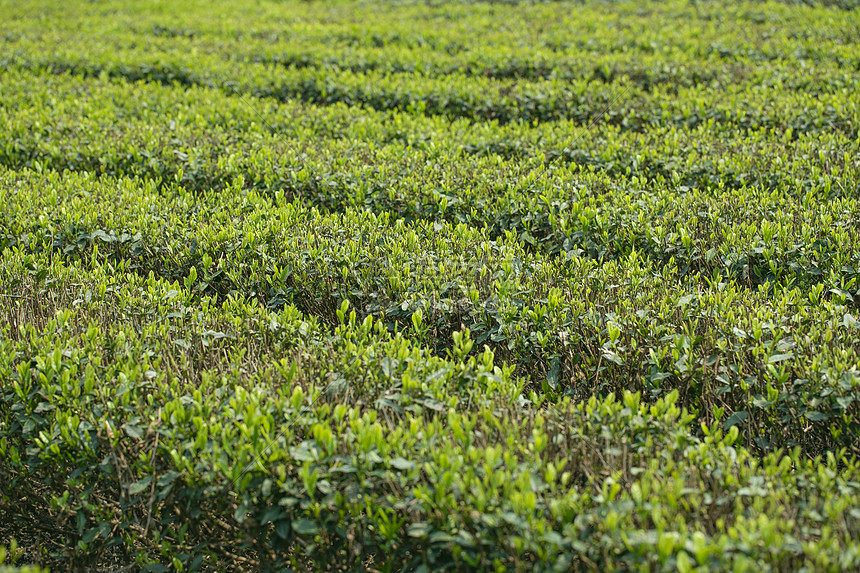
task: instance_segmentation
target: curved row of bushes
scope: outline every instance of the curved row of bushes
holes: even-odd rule
[[[1,501],[8,518],[24,530],[46,512],[53,516],[51,533],[70,549],[46,556],[85,569],[122,556],[149,571],[223,566],[228,557],[248,567],[358,567],[370,557],[379,568],[578,570],[645,567],[653,570],[851,568],[858,566],[858,466],[840,453],[809,459],[798,449],[757,457],[738,444],[740,427],[723,418],[699,426],[676,390],[649,404],[633,393],[548,404],[534,391],[524,400],[523,386],[506,367],[495,366],[492,350],[476,351],[468,331],[456,334],[446,357],[437,357],[369,316],[362,321],[347,303],[338,310],[338,324],[330,329],[291,306],[272,312],[239,295],[220,302],[196,293],[193,285],[115,271],[108,266],[55,262],[44,284],[28,278],[11,291],[19,298],[3,307],[4,335],[0,348],[0,370],[6,383],[0,390]],[[9,251],[2,257],[4,285],[17,269]]]
[[[685,407],[697,410],[702,420],[717,419],[716,411],[728,412],[743,427],[747,445],[767,451],[777,447],[800,445],[811,454],[856,445],[858,436],[858,316],[853,292],[834,286],[771,283],[752,289],[684,269],[680,260],[658,267],[638,255],[601,263],[578,255],[548,258],[529,253],[514,234],[495,241],[485,231],[461,224],[404,223],[388,216],[353,210],[329,215],[294,204],[278,204],[252,193],[221,191],[196,196],[181,189],[165,194],[152,184],[49,174],[16,176],[6,180],[19,189],[0,197],[21,217],[0,227],[7,251],[44,281],[55,261],[77,262],[180,282],[202,295],[224,298],[241,294],[273,310],[290,303],[334,326],[344,300],[363,317],[375,317],[390,330],[411,329],[412,339],[444,353],[456,332],[469,328],[479,345],[492,344],[500,365],[511,364],[539,390],[576,397],[643,390],[655,397],[677,389]],[[95,197],[105,207],[93,211]]]

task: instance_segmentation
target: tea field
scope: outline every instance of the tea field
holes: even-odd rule
[[[857,571],[860,563],[860,9],[854,0],[814,2],[701,0],[548,2],[348,1],[125,2],[118,0],[0,2],[0,548],[0,572],[43,566],[55,571]]]

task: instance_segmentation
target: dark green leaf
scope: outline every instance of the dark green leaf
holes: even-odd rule
[[[732,415],[728,417],[724,423],[724,429],[728,429],[745,421],[748,417],[748,413],[742,410],[733,413]]]
[[[547,382],[549,386],[552,390],[557,390],[559,385],[559,380],[560,360],[558,356],[556,356],[551,360],[549,369],[547,373]]]
[[[300,535],[308,536],[317,534],[319,530],[315,522],[306,519],[293,520],[291,525],[293,531]]]
[[[130,485],[129,490],[129,495],[136,495],[148,489],[152,481],[152,476],[147,476]]]
[[[128,436],[134,439],[141,439],[143,435],[143,429],[138,425],[131,424],[125,423],[121,427]]]

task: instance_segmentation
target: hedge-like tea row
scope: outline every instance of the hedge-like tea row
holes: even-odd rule
[[[857,146],[843,141],[770,142],[765,134],[742,139],[733,162],[695,154],[686,159],[666,157],[671,153],[681,154],[690,142],[665,140],[661,148],[646,151],[650,141],[641,142],[643,155],[625,159],[622,151],[629,140],[614,141],[611,148],[577,155],[585,166],[550,163],[464,156],[460,151],[406,150],[388,140],[384,129],[345,127],[343,137],[312,149],[299,149],[302,139],[315,136],[313,130],[294,127],[295,139],[287,141],[264,133],[240,139],[211,121],[222,123],[228,108],[203,99],[212,118],[201,115],[190,127],[174,126],[169,137],[153,134],[151,125],[166,104],[160,89],[141,102],[155,107],[137,120],[126,119],[126,133],[107,140],[79,134],[101,133],[128,115],[125,108],[111,110],[110,101],[131,92],[128,87],[105,86],[105,94],[91,105],[69,102],[58,109],[69,117],[68,124],[55,113],[13,111],[17,122],[8,132],[3,161],[9,165],[90,170],[113,174],[128,173],[164,182],[175,179],[194,189],[228,188],[241,178],[246,186],[271,195],[303,198],[326,209],[367,208],[405,218],[456,221],[487,227],[494,237],[512,230],[528,246],[550,253],[580,251],[597,260],[625,258],[633,252],[664,263],[674,258],[680,267],[710,275],[715,272],[753,286],[769,281],[810,286],[825,281],[828,287],[852,291],[857,266],[851,222],[857,210],[856,199],[842,199],[819,204],[820,199],[850,195],[850,180],[856,177],[857,163],[846,150]],[[751,150],[783,154],[771,160],[772,173],[749,159]],[[44,120],[60,126],[70,134],[58,141],[50,130],[33,129]],[[229,110],[244,122],[252,112],[243,106]],[[438,161],[451,162],[453,174],[439,173]],[[747,173],[758,173],[759,181],[744,182]],[[373,142],[362,146],[352,139],[361,136]],[[36,109],[29,94],[26,109]],[[672,189],[682,182],[696,187]],[[96,116],[91,120],[79,120],[77,115]],[[785,146],[792,146],[794,156],[786,154]],[[327,121],[341,122],[340,113]],[[201,108],[188,106],[191,114]]]
[[[106,76],[171,85],[218,87],[228,93],[274,98],[281,101],[296,99],[322,105],[342,104],[382,111],[393,110],[448,118],[507,123],[569,120],[579,125],[606,124],[633,131],[643,131],[655,127],[692,127],[713,122],[744,130],[774,129],[808,133],[839,131],[851,139],[857,139],[857,103],[844,97],[844,93],[807,95],[801,92],[779,91],[775,99],[762,102],[757,88],[719,98],[698,88],[679,89],[676,100],[664,92],[645,93],[629,86],[580,81],[496,81],[478,77],[450,76],[438,79],[404,74],[333,72],[305,69],[274,70],[259,64],[249,64],[237,69],[235,63],[214,59],[206,71],[194,72],[195,63],[182,54],[169,56],[106,54],[100,61],[92,62],[62,52],[42,61],[34,58],[12,59],[11,67],[95,77]]]
[[[503,362],[514,365],[539,388],[578,397],[632,389],[660,395],[672,389],[680,390],[686,406],[698,409],[703,420],[713,419],[717,408],[736,414],[749,444],[765,449],[800,444],[809,452],[856,446],[858,435],[858,321],[854,295],[835,284],[828,291],[822,283],[804,290],[774,281],[754,290],[683,270],[676,261],[658,268],[637,255],[598,264],[586,257],[545,258],[528,253],[514,235],[495,242],[483,231],[460,224],[408,224],[364,211],[327,215],[290,204],[276,205],[257,195],[229,191],[196,196],[179,189],[169,195],[132,180],[100,183],[90,177],[52,176],[17,179],[2,199],[22,217],[21,224],[0,229],[6,244],[37,269],[51,260],[85,261],[186,283],[197,292],[225,296],[239,293],[273,309],[289,302],[333,325],[342,301],[347,301],[363,316],[376,316],[392,329],[412,327],[415,339],[442,350],[449,347],[453,332],[469,327],[479,344],[492,343]],[[110,209],[92,210],[95,196]]]
[[[704,61],[717,70],[711,83],[695,82],[689,87],[643,81],[639,72],[618,75],[607,62],[587,73],[565,74],[566,62],[579,59],[565,49],[547,73],[538,73],[528,80],[516,72],[517,62],[503,61],[475,67],[467,61],[447,63],[439,74],[432,72],[437,58],[431,48],[405,56],[406,61],[426,72],[414,73],[407,64],[394,69],[374,65],[294,66],[274,68],[256,63],[273,60],[258,51],[272,45],[271,34],[257,29],[249,39],[247,29],[225,31],[217,16],[208,25],[222,28],[214,38],[211,31],[199,40],[180,27],[162,25],[163,16],[150,14],[129,21],[115,17],[113,26],[105,26],[99,11],[73,18],[58,30],[34,28],[30,18],[13,19],[9,48],[0,52],[8,67],[72,72],[89,76],[108,75],[132,80],[217,87],[231,93],[308,101],[327,105],[335,103],[479,121],[520,122],[571,120],[581,124],[605,123],[625,130],[646,131],[658,126],[695,127],[712,121],[741,129],[791,129],[798,133],[818,133],[837,130],[856,140],[857,106],[847,94],[855,90],[857,82],[845,70],[860,67],[860,58],[847,46],[851,18],[819,10],[812,16],[773,7],[773,13],[680,7],[677,1],[650,21],[630,9],[577,15],[577,24],[589,31],[579,49],[616,51],[621,62],[628,62],[634,50],[685,58],[690,67],[700,69]],[[354,17],[367,26],[364,16],[348,11],[345,21],[324,32],[297,15],[281,31],[294,43],[304,41],[315,45],[335,37],[334,49],[349,50],[337,37]],[[503,24],[495,16],[484,16],[490,20],[480,25],[475,16],[464,30],[451,30],[447,48],[474,43],[475,27],[492,29]],[[366,30],[367,38],[390,36],[390,26],[403,24],[403,16],[391,22],[382,17],[375,30]],[[595,38],[626,27],[625,39],[611,48]],[[729,21],[739,17],[751,20],[745,33],[759,37],[758,42],[747,41]],[[527,19],[534,27],[554,30],[560,23],[540,14]],[[694,31],[670,43],[660,37],[676,33],[681,22],[686,26],[695,21]],[[466,58],[479,59],[496,49],[469,47]],[[511,46],[511,38],[495,32],[496,43]],[[391,50],[388,40],[382,39],[383,59]],[[523,40],[534,42],[535,32],[527,31]],[[306,18],[322,18],[311,9]],[[726,69],[726,63],[740,62],[740,66]]]
[[[524,401],[510,369],[495,367],[491,350],[466,358],[473,344],[468,334],[457,335],[446,359],[433,356],[371,318],[360,321],[345,303],[331,332],[290,306],[274,313],[237,296],[219,303],[186,285],[109,269],[56,262],[40,284],[37,270],[13,291],[21,298],[3,308],[5,332],[1,350],[3,438],[2,496],[17,495],[9,515],[25,520],[49,509],[55,517],[54,533],[75,549],[63,557],[75,567],[88,567],[122,553],[146,561],[160,554],[164,564],[188,571],[229,558],[245,563],[359,567],[368,554],[379,567],[562,569],[650,568],[659,570],[856,567],[860,468],[832,455],[809,461],[797,450],[755,458],[736,443],[738,426],[724,433],[722,420],[696,429],[674,390],[649,406],[633,394],[574,403],[568,398],[542,409],[537,394]]]
[[[103,9],[82,11],[48,29],[10,9],[7,18],[14,23],[7,34],[7,40],[25,46],[31,33],[49,44],[75,33],[87,42],[91,52],[100,53],[107,42],[115,48],[143,47],[154,52],[194,50],[200,53],[224,55],[241,61],[266,61],[291,66],[344,68],[359,72],[374,70],[442,75],[460,72],[491,77],[544,78],[594,77],[608,79],[625,75],[647,87],[655,83],[648,80],[646,69],[655,67],[689,76],[696,83],[707,81],[742,83],[770,79],[783,78],[794,89],[811,79],[829,83],[857,64],[856,53],[849,48],[853,30],[845,24],[853,15],[819,9],[782,7],[771,2],[765,6],[670,2],[643,8],[626,4],[587,4],[574,11],[560,11],[555,7],[520,6],[498,10],[487,4],[450,3],[443,8],[401,4],[397,10],[373,11],[343,2],[335,10],[313,5],[291,7],[289,13],[270,5],[246,7],[239,16],[234,6],[208,7],[205,13],[191,8],[179,14],[138,7],[104,5]],[[799,62],[807,63],[804,74],[796,73]],[[633,73],[615,73],[617,65]],[[726,68],[726,63],[754,64]]]
[[[555,165],[571,164],[612,177],[635,177],[642,182],[710,189],[759,187],[769,191],[782,190],[797,194],[812,192],[838,196],[851,193],[844,181],[856,178],[858,142],[836,135],[803,136],[793,132],[777,133],[765,130],[747,134],[729,133],[712,124],[695,130],[656,130],[644,136],[605,128],[594,134],[568,124],[555,126],[472,126],[460,121],[454,129],[447,122],[399,114],[367,114],[360,123],[349,108],[320,108],[291,104],[255,109],[242,100],[205,89],[188,90],[180,105],[171,89],[116,85],[64,77],[57,79],[29,75],[3,77],[7,98],[2,109],[10,128],[4,135],[4,164],[98,170],[117,175],[136,173],[149,178],[171,178],[182,168],[185,185],[221,187],[235,177],[238,166],[248,180],[264,178],[269,188],[279,183],[269,160],[298,162],[297,154],[317,153],[325,157],[352,155],[342,168],[370,162],[377,170],[396,162],[409,162],[408,171],[423,169],[422,179],[430,176],[428,159],[456,162],[465,171],[499,169],[498,160],[476,164],[459,155],[500,155],[507,160],[504,172],[521,177],[533,170],[539,175],[547,161]],[[443,192],[456,198],[475,184],[462,178],[459,182],[434,181],[434,186],[462,184],[467,187],[461,194],[444,187]],[[170,114],[168,134],[153,132],[152,124],[162,122],[165,114]],[[265,147],[273,157],[242,157]],[[112,142],[91,135],[111,129]],[[303,158],[309,169],[319,170],[311,158]],[[540,194],[553,193],[552,185],[544,185]],[[75,96],[84,88],[88,93],[85,99]],[[316,140],[312,148],[301,142],[309,139]],[[59,100],[57,90],[69,94]],[[121,121],[125,129],[115,129]]]

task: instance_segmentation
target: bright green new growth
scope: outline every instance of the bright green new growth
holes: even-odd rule
[[[185,4],[182,14],[159,3],[30,3],[0,7],[0,123],[0,544],[25,543],[22,559],[62,569],[225,570],[433,570],[850,571],[860,569],[860,198],[857,11],[849,0],[812,6],[770,2],[668,2],[657,3],[297,3]]]

